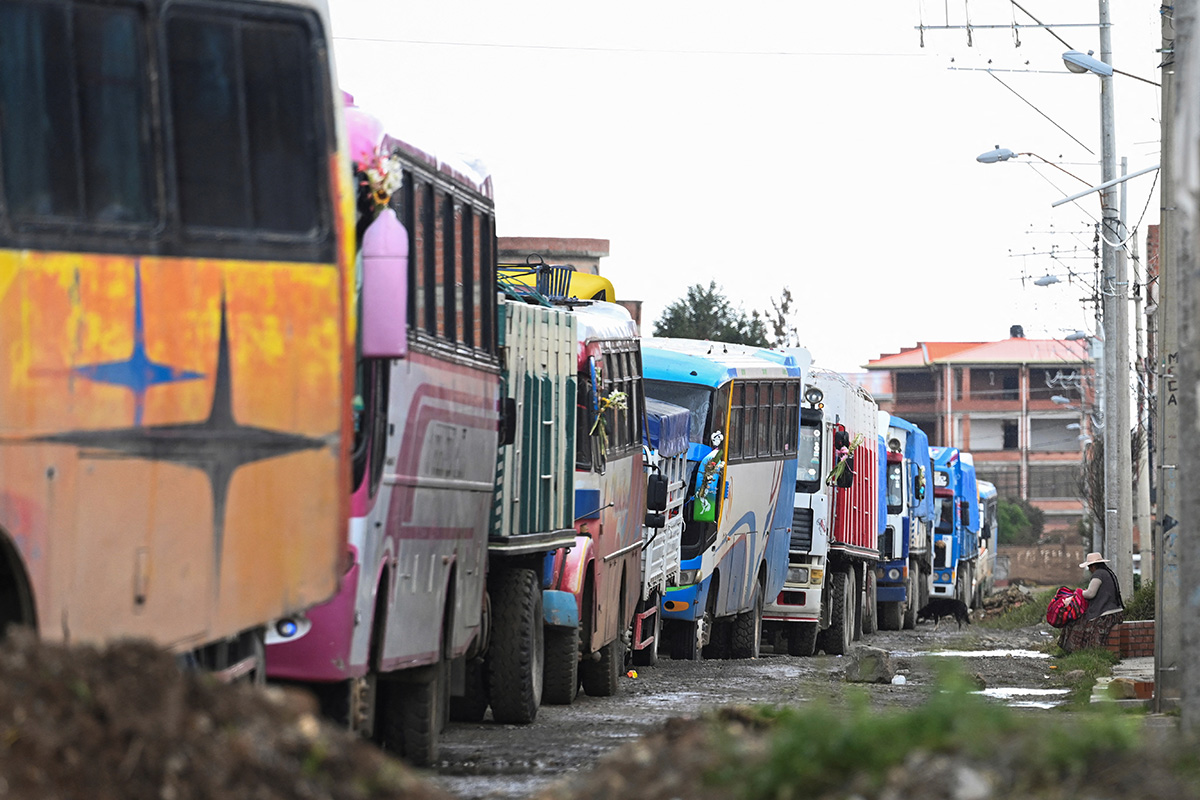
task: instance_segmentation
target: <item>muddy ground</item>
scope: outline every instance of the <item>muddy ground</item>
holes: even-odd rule
[[[556,781],[595,764],[602,756],[650,731],[661,730],[670,718],[693,717],[722,705],[801,704],[818,699],[838,702],[850,684],[845,680],[850,656],[793,657],[766,649],[757,660],[684,662],[661,659],[658,666],[639,669],[637,678],[623,678],[617,697],[594,698],[581,694],[572,706],[542,706],[533,726],[452,723],[443,738],[442,760],[434,781],[459,798],[523,798],[553,787]],[[860,644],[889,651],[893,668],[904,677],[904,684],[854,684],[868,693],[878,707],[909,707],[921,704],[935,682],[939,659],[954,658],[967,676],[976,677],[988,689],[1045,689],[1060,685],[1044,652],[1039,652],[1051,638],[1052,629],[1045,625],[1013,631],[994,631],[970,624],[959,630],[953,622],[943,621],[939,628],[923,622],[913,631],[881,632],[864,637]],[[922,655],[931,652],[1018,651],[1016,656]],[[1021,695],[1003,703],[1054,702],[1056,697]]]

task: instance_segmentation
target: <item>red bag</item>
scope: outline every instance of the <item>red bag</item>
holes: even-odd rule
[[[1083,616],[1087,609],[1088,604],[1081,588],[1059,587],[1049,604],[1046,614],[1047,623],[1056,628],[1061,628]]]

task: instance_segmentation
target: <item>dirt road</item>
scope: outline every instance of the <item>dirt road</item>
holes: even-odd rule
[[[836,702],[847,688],[846,671],[852,658],[821,655],[807,659],[773,654],[765,647],[763,656],[757,660],[684,662],[662,659],[656,667],[641,669],[637,678],[623,678],[617,697],[594,698],[581,694],[572,706],[542,706],[535,724],[527,726],[497,725],[488,720],[479,724],[452,723],[443,738],[443,757],[435,782],[459,798],[524,798],[569,774],[588,769],[607,752],[677,716],[690,716],[726,704],[802,704],[822,697]],[[944,621],[939,630],[924,622],[915,631],[881,632],[864,638],[861,644],[889,651],[894,669],[904,677],[904,684],[863,684],[874,705],[897,707],[919,705],[933,685],[939,659],[955,658],[968,676],[979,675],[989,691],[1008,689],[1044,689],[1052,684],[1046,655],[1032,652],[1051,638],[1046,625],[1014,631],[994,631],[971,626],[960,629]],[[997,703],[1054,702],[1053,696],[1020,695]],[[984,652],[988,655],[925,655],[937,651]]]

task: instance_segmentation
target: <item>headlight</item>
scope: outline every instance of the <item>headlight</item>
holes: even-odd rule
[[[876,569],[876,574],[878,579],[882,580],[886,578],[886,572],[884,568],[881,567]]]
[[[698,583],[700,576],[700,569],[688,569],[686,570],[681,570],[679,574],[679,584],[682,586],[692,585]]]
[[[809,572],[808,568],[798,567],[789,567],[787,575],[787,583],[798,584],[806,584],[809,580]]]
[[[890,581],[897,581],[901,578],[901,573],[900,569],[893,567],[888,570],[887,576]]]

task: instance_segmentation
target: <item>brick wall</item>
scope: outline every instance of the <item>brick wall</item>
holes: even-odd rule
[[[1024,546],[1002,545],[998,548],[998,556],[1008,557],[1008,582],[1047,586],[1081,586],[1087,572],[1079,567],[1087,553],[1083,545],[1047,544],[1048,545]]]
[[[1154,657],[1155,624],[1154,620],[1124,622],[1114,627],[1110,633],[1105,647],[1111,652],[1117,654],[1119,658]]]

